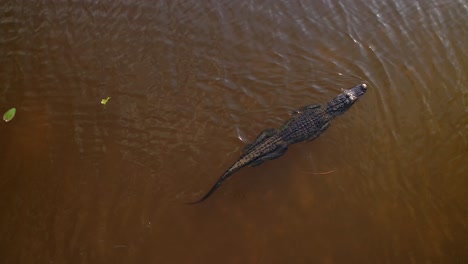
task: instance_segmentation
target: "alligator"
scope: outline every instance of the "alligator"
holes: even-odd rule
[[[332,120],[336,117],[345,113],[367,90],[367,84],[361,84],[345,90],[325,105],[309,105],[291,112],[291,118],[286,121],[282,126],[276,129],[272,128],[266,129],[261,132],[253,142],[245,147],[241,156],[217,181],[211,189],[200,199],[188,204],[194,204],[199,203],[205,200],[215,192],[221,185],[225,181],[235,172],[246,166],[257,166],[268,160],[272,160],[280,157],[288,150],[288,146],[303,141],[310,141],[318,137],[329,127]]]

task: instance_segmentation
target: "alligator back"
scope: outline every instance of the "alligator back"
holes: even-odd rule
[[[301,141],[308,140],[313,140],[325,131],[333,117],[326,112],[326,107],[319,105],[313,105],[304,107],[300,110],[295,111],[294,115],[282,125],[279,129],[279,134],[281,138],[289,144],[297,143]]]

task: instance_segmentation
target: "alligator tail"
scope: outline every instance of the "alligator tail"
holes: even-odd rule
[[[239,160],[230,167],[216,182],[206,194],[199,200],[194,202],[186,203],[189,204],[195,204],[203,202],[207,198],[211,196],[221,185],[225,181],[235,172],[248,165],[251,162],[242,162],[242,160]]]
[[[220,187],[222,183],[230,177],[236,170],[228,169],[230,170],[226,171],[224,175],[218,179],[218,180],[210,190],[200,199],[196,201],[187,203],[188,204],[195,204],[203,202],[206,199],[210,196]]]
[[[267,148],[261,151],[255,151],[255,149],[259,147],[261,143],[265,141],[265,138],[268,138],[272,136],[276,133],[276,130],[271,129],[267,129],[258,137],[254,143],[246,147],[246,151],[245,152],[238,161],[233,164],[218,180],[205,196],[203,196],[200,200],[193,202],[187,204],[195,204],[199,203],[203,201],[213,194],[221,185],[224,181],[228,179],[234,173],[244,167],[249,165],[253,165],[255,166],[261,164],[265,159],[260,159],[268,153]],[[276,147],[275,148],[270,151],[275,151]],[[288,148],[286,146],[285,150]]]

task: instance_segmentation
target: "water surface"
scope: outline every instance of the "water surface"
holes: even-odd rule
[[[0,113],[16,106],[18,115],[9,123],[0,123],[0,263],[468,263],[468,133],[467,46],[468,4],[463,0],[403,1],[226,1],[143,1],[9,1],[0,3]],[[336,119],[327,132],[313,142],[295,145],[280,159],[240,171],[205,202],[194,207],[183,204],[200,198],[239,156],[244,145],[254,139],[262,129],[280,126],[291,110],[309,104],[326,102],[345,89],[363,82],[368,84],[369,92],[344,115]],[[105,107],[99,100],[111,96]]]

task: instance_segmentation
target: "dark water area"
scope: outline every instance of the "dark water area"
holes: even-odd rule
[[[238,1],[214,0],[142,1],[1,1],[0,6],[0,113],[16,106],[17,115],[10,123],[0,122],[0,263],[468,263],[468,92],[467,83],[468,3],[462,0],[374,1]],[[201,197],[263,129],[280,126],[292,110],[308,104],[324,104],[345,89],[364,82],[370,90],[345,114],[334,120],[330,128],[317,140],[293,145],[282,158],[239,171],[203,204],[185,205]],[[100,103],[101,98],[112,97],[105,106]]]

